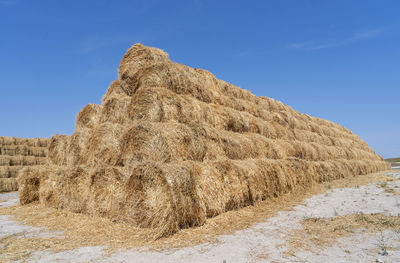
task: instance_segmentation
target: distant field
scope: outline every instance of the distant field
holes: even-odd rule
[[[384,159],[389,162],[390,162],[392,167],[400,167],[400,158],[387,158],[389,159]]]
[[[393,162],[400,162],[400,157],[398,158],[389,158],[384,160],[390,162],[392,163]]]

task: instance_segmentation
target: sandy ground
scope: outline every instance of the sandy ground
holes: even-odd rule
[[[292,233],[303,230],[302,222],[307,219],[332,218],[356,214],[371,214],[380,213],[396,217],[400,216],[400,174],[400,170],[394,170],[385,174],[395,179],[384,184],[378,183],[352,188],[342,188],[332,189],[323,194],[311,197],[290,211],[281,211],[275,216],[262,223],[257,224],[247,229],[241,230],[231,235],[220,236],[217,243],[208,243],[196,246],[161,251],[131,250],[121,250],[109,255],[104,247],[84,247],[77,249],[55,253],[50,250],[35,252],[26,260],[15,262],[222,262],[357,262],[400,262],[400,228],[392,229],[383,229],[379,231],[364,231],[356,230],[338,238],[327,244],[314,245],[307,248],[292,247],[289,238]],[[0,216],[0,250],[2,245],[1,240],[14,235],[24,238],[35,236],[62,236],[62,232],[49,232],[45,230],[21,224],[12,220],[7,216]],[[17,193],[0,194],[0,206],[9,206],[18,204],[18,197]]]

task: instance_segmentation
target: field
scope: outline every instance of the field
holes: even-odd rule
[[[143,241],[144,233],[137,229],[113,223],[108,220],[49,208],[35,204],[24,206],[18,205],[18,193],[9,193],[0,195],[0,262],[18,261],[35,262],[125,262],[135,260],[135,262],[306,262],[377,262],[400,262],[400,201],[400,172],[392,171],[338,180],[313,186],[309,191],[298,191],[242,209],[229,212],[211,219],[203,226],[181,231],[170,237],[154,240]]]
[[[384,160],[388,162],[391,164],[392,168],[395,167],[397,168],[395,169],[399,169],[400,167],[400,158],[389,158]]]

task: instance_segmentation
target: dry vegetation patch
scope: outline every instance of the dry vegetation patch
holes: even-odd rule
[[[291,249],[288,253],[292,253],[296,250],[312,250],[318,247],[335,244],[338,238],[358,232],[371,233],[377,232],[389,229],[389,230],[393,230],[400,234],[400,215],[396,216],[391,216],[383,214],[369,214],[357,213],[345,216],[341,216],[332,218],[318,218],[314,217],[306,218],[302,221],[303,229],[297,230],[291,233],[288,238]]]
[[[392,185],[387,183],[394,180],[395,179],[390,179],[392,180],[384,181],[378,184],[378,187],[382,188],[387,193],[393,194],[399,196],[400,196],[400,187],[397,185]]]

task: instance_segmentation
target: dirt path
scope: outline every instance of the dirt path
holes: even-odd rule
[[[394,179],[387,182],[380,182],[353,188],[339,188],[329,190],[323,194],[314,196],[306,200],[300,205],[295,206],[292,211],[282,211],[265,222],[257,224],[247,229],[241,230],[231,235],[220,236],[217,243],[208,243],[196,246],[177,249],[158,251],[149,251],[130,249],[108,254],[105,247],[87,247],[55,253],[50,250],[45,250],[27,254],[20,262],[222,262],[354,262],[400,262],[400,198],[400,170],[394,170],[385,174]],[[18,234],[21,239],[39,235],[44,236],[63,236],[60,232],[48,232],[13,221],[7,216],[0,216],[0,252],[4,240]],[[17,204],[19,198],[15,192],[10,194],[0,194],[0,206],[8,206]],[[7,255],[0,255],[0,261],[7,261]]]

